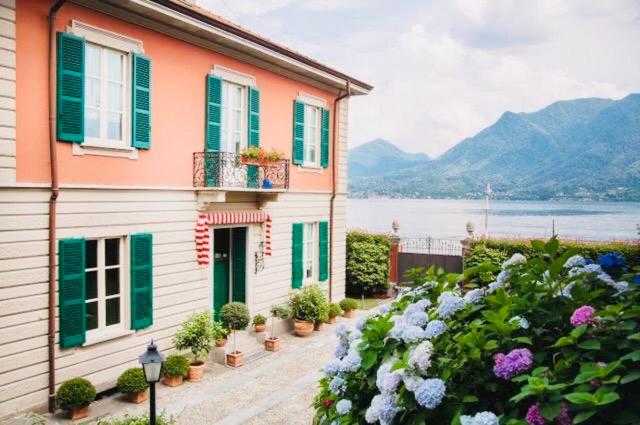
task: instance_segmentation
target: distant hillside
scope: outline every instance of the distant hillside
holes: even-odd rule
[[[354,179],[365,177],[379,176],[393,170],[397,170],[412,167],[430,160],[426,154],[410,154],[403,151],[387,141],[382,139],[377,139],[357,147],[349,151],[349,178]]]
[[[504,199],[579,199],[640,200],[640,94],[632,94],[618,101],[594,98],[555,102],[542,110],[532,113],[505,112],[496,123],[470,138],[464,140],[437,159],[403,167],[387,168],[387,174],[371,177],[363,177],[350,173],[350,194],[355,197],[378,196],[403,197],[441,197],[470,198],[480,196],[487,183],[491,184],[496,197]]]

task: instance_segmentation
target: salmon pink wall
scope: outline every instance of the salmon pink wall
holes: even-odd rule
[[[292,105],[300,90],[325,99],[329,108],[333,109],[333,94],[263,69],[111,17],[68,2],[58,11],[57,30],[63,32],[73,19],[128,36],[142,41],[146,55],[152,59],[152,142],[150,150],[140,150],[138,160],[98,156],[73,156],[71,143],[57,142],[60,184],[192,186],[192,154],[204,150],[204,134],[205,76],[217,64],[254,76],[261,93],[261,146],[267,150],[274,148],[285,153],[286,158],[291,158],[292,146]],[[52,1],[17,1],[17,181],[21,183],[50,182],[48,128],[48,12]],[[300,190],[331,190],[331,167],[316,173],[300,172],[297,166],[291,165],[290,188]]]

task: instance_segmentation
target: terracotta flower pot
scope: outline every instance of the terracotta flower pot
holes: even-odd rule
[[[314,327],[314,323],[310,321],[306,321],[302,320],[294,319],[294,329],[295,333],[299,336],[304,337],[310,336],[313,332]]]
[[[189,365],[188,376],[188,380],[192,382],[197,382],[201,380],[203,376],[205,366],[204,362],[198,361],[197,363],[193,363]]]
[[[321,331],[323,327],[323,322],[318,322],[314,323],[314,331]]]
[[[226,338],[219,339],[215,341],[215,346],[218,347],[224,347],[227,343],[227,338],[225,337]]]
[[[69,419],[74,420],[85,418],[89,416],[89,405],[81,407],[74,408],[68,411],[68,415]]]
[[[231,353],[227,353],[226,355],[227,365],[233,367],[239,367],[243,365],[244,355],[244,353],[239,351],[232,351]]]
[[[258,333],[264,332],[266,329],[266,324],[258,324],[256,325],[255,326],[255,332]]]
[[[144,390],[134,393],[127,394],[127,400],[132,403],[138,404],[147,400],[149,391],[148,388]]]
[[[337,316],[331,316],[327,319],[326,323],[329,324],[335,324],[337,320],[336,317]]]
[[[353,318],[355,315],[355,309],[344,310],[344,317],[349,318]]]
[[[269,351],[275,352],[280,350],[280,338],[276,337],[273,338],[266,338],[265,341],[265,348],[268,352]]]
[[[163,380],[163,384],[171,387],[175,387],[183,384],[183,377],[181,376],[173,377],[175,376],[165,376]]]

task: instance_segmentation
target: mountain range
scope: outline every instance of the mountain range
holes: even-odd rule
[[[593,98],[559,101],[533,113],[505,112],[495,123],[472,137],[463,140],[435,160],[423,154],[408,154],[386,141],[378,139],[352,149],[349,155],[349,188],[351,197],[464,198],[476,198],[482,196],[486,185],[490,184],[496,199],[561,199],[640,200],[640,94],[632,94],[620,100]]]

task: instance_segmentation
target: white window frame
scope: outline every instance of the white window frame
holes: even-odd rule
[[[123,82],[123,123],[122,127],[123,139],[121,143],[114,143],[114,141],[88,138],[81,144],[76,143],[72,144],[72,154],[80,156],[87,155],[122,157],[134,160],[138,158],[138,150],[131,145],[131,74],[130,70],[132,53],[144,54],[144,50],[142,41],[72,19],[71,25],[67,27],[67,32],[85,38],[86,42],[105,48],[115,50],[125,54],[125,60]]]
[[[319,222],[307,222],[303,224],[303,280],[303,284],[315,283],[318,279],[319,255]],[[311,233],[312,233],[311,241],[308,240],[307,235],[308,226],[312,227]],[[310,260],[311,262],[311,275],[307,277],[307,266]],[[311,248],[310,259],[308,259],[309,253],[309,244]]]
[[[323,169],[321,166],[321,148],[322,126],[322,108],[327,109],[327,103],[325,99],[300,91],[297,97],[297,101],[302,102],[305,108],[304,138],[303,143],[303,163],[299,165],[299,170],[321,173]],[[315,127],[316,144],[315,142],[316,156],[315,161],[309,161],[307,157],[307,150],[309,130],[307,124],[307,108],[317,108],[317,117]]]
[[[247,87],[227,80],[222,80],[221,128],[221,152],[230,152],[238,154],[242,153],[242,149],[246,149],[248,141],[247,132],[248,118]],[[232,124],[233,120],[231,110],[232,107],[226,94],[230,89],[240,87],[240,144],[239,149],[232,149],[232,142],[233,137]]]
[[[130,319],[129,298],[128,261],[126,261],[125,250],[128,252],[124,236],[119,235],[86,239],[97,241],[97,259],[95,268],[85,268],[85,273],[92,271],[97,271],[98,328],[86,330],[86,339],[85,346],[131,333],[128,329],[127,325]],[[120,290],[119,294],[120,300],[120,322],[116,324],[107,326],[106,323],[106,300],[116,296],[106,296],[106,270],[116,268],[115,266],[106,266],[105,262],[105,241],[108,239],[115,239],[119,240],[119,276]],[[85,298],[85,304],[94,299],[89,300]]]

